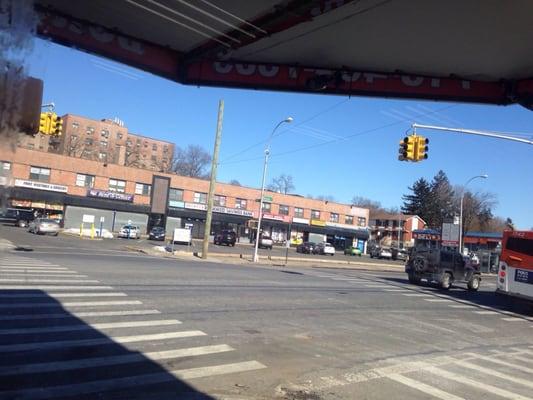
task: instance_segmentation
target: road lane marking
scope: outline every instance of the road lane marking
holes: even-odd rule
[[[51,275],[60,274],[64,274],[68,275],[77,274],[77,272],[75,271],[61,270],[44,270],[24,269],[0,269],[0,274],[18,274],[22,273],[35,275],[33,274],[44,274]]]
[[[453,301],[449,299],[439,298],[430,298],[428,299],[423,299],[424,301],[431,302],[448,302]]]
[[[125,311],[115,311],[93,312],[58,313],[48,314],[22,314],[3,316],[0,315],[0,321],[21,320],[55,319],[62,318],[91,317],[125,316],[136,315],[146,315],[161,314],[161,312],[157,310],[127,310]]]
[[[34,277],[39,278],[68,278],[87,278],[87,275],[67,275],[56,273],[37,273],[26,271],[28,272],[8,272],[8,273],[0,271],[0,277],[12,277],[16,278],[25,277],[32,277],[29,279],[34,279]]]
[[[0,376],[8,376],[35,373],[40,373],[81,369],[126,364],[150,361],[156,361],[220,353],[232,351],[235,349],[225,344],[220,345],[214,345],[186,348],[164,351],[144,353],[139,353],[102,357],[87,358],[67,361],[61,361],[30,364],[14,365],[0,367]]]
[[[35,266],[6,266],[4,265],[0,267],[0,268],[4,270],[13,270],[17,269],[30,270],[35,270],[37,271],[42,270],[61,271],[65,271],[69,269],[65,267],[40,266],[39,267]]]
[[[21,294],[17,293],[13,294],[0,294],[0,298],[11,298],[9,299],[18,298],[44,298],[53,297],[57,298],[80,297],[126,297],[127,295],[126,293],[118,292],[112,292],[108,293],[103,292],[99,293],[31,293]]]
[[[500,379],[505,380],[525,386],[533,389],[533,382],[506,374],[497,371],[492,369],[487,368],[465,361],[459,360],[455,364],[463,367],[469,369],[483,373],[489,375],[491,375]]]
[[[486,392],[490,392],[498,396],[514,400],[533,400],[528,397],[522,396],[516,393],[505,390],[487,383],[483,383],[445,370],[441,368],[436,367],[432,367],[426,368],[425,371],[429,372],[443,378],[451,380],[470,386],[480,389]]]
[[[103,338],[91,339],[80,339],[45,342],[38,342],[4,345],[0,345],[0,353],[4,353],[35,350],[59,348],[66,348],[103,345],[110,344],[119,344],[149,341],[164,340],[176,338],[183,338],[199,336],[206,336],[206,333],[196,330],[191,331],[185,331],[140,335],[124,336],[118,337],[108,336]]]
[[[0,285],[0,290],[108,290],[115,289],[111,286],[90,286],[70,285],[66,286],[58,285]]]
[[[395,292],[399,293],[401,292],[405,292],[405,289],[383,289],[383,291],[390,292]]]
[[[515,363],[508,362],[498,359],[494,357],[484,356],[478,355],[474,353],[466,353],[474,358],[485,360],[490,362],[522,371],[528,373],[533,374],[533,368],[526,367]],[[512,358],[517,357],[513,354],[508,354],[503,352],[501,353],[496,353],[500,356],[506,356]],[[519,353],[523,355],[523,352]]]
[[[62,302],[30,303],[20,303],[0,304],[0,309],[5,308],[38,308],[61,307],[84,307],[105,306],[128,305],[139,305],[143,302],[136,300],[125,300],[123,301],[106,301],[84,302],[68,302],[60,303]]]
[[[177,370],[166,372],[131,376],[119,378],[78,383],[58,386],[34,388],[9,391],[4,392],[5,397],[16,398],[19,400],[31,400],[46,399],[58,397],[72,397],[99,392],[105,392],[111,390],[122,389],[144,385],[156,384],[175,381],[177,379],[190,379],[242,372],[257,370],[266,368],[266,366],[256,361],[243,362],[205,367]]]
[[[48,327],[26,328],[6,329],[0,330],[0,335],[28,334],[62,332],[87,330],[98,329],[109,329],[158,326],[164,326],[181,324],[181,321],[173,319],[169,320],[136,321],[122,322],[100,323],[87,323],[71,325]]]
[[[453,305],[449,305],[449,307],[461,309],[470,309],[475,308],[474,306],[470,305],[459,305],[455,304]]]
[[[390,285],[374,284],[365,284],[364,286],[368,288],[389,288],[392,286]]]
[[[430,294],[414,293],[404,293],[403,296],[412,297],[427,297],[431,296]]]
[[[99,283],[99,280],[74,279],[23,279],[15,278],[17,279],[5,278],[0,278],[0,282],[6,283],[11,282],[34,283]]]
[[[499,312],[495,311],[488,310],[484,310],[482,311],[474,311],[474,313],[481,315],[495,315],[500,314]]]
[[[388,378],[402,384],[414,389],[425,393],[436,398],[443,400],[465,400],[464,398],[454,395],[444,391],[432,386],[425,384],[421,382],[404,376],[399,374],[392,374],[386,377]]]
[[[516,317],[505,317],[500,319],[509,322],[527,322],[529,321],[524,318]]]

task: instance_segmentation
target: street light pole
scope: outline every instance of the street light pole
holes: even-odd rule
[[[290,123],[294,120],[292,117],[288,117],[277,124],[269,136],[264,152],[265,154],[263,169],[261,189],[259,211],[257,228],[253,259],[253,263],[258,261],[258,256],[259,238],[261,226],[263,210],[263,196],[264,194],[266,177],[268,161],[270,153],[270,144],[271,140],[274,135],[275,131],[284,123]]]
[[[459,250],[462,255],[463,253],[463,211],[464,197],[467,185],[472,181],[475,179],[480,178],[484,179],[488,178],[488,174],[484,174],[482,175],[474,176],[467,181],[463,187],[463,188],[460,201],[460,207],[459,228]]]

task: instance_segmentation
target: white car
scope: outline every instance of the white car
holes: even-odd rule
[[[320,243],[315,246],[313,250],[313,254],[329,255],[334,256],[335,254],[335,249],[334,247],[331,243],[325,242],[324,243]]]
[[[132,225],[124,225],[120,230],[118,234],[119,239],[120,238],[128,238],[139,239],[141,235],[140,231],[140,227]]]
[[[260,237],[259,245],[258,247],[272,250],[273,245],[273,241],[271,237],[266,235],[267,234],[262,234]]]

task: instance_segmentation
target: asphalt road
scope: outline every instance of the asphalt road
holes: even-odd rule
[[[528,399],[533,397],[533,313],[531,307],[494,295],[495,278],[484,277],[481,292],[471,293],[459,285],[446,293],[430,286],[410,286],[404,274],[312,268],[289,269],[178,261],[125,253],[111,249],[72,251],[70,241],[64,248],[34,247],[32,251],[0,252],[0,398],[35,399],[75,398],[88,399],[317,399]],[[12,231],[3,230],[0,237],[13,240]]]

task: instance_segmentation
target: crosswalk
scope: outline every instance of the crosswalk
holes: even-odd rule
[[[235,348],[223,343],[218,343],[206,333],[150,307],[145,307],[142,301],[131,298],[125,293],[66,267],[33,258],[6,253],[0,255],[0,399],[39,399],[96,397],[107,398],[105,393],[120,393],[119,398],[146,398],[161,387],[173,394],[173,398],[180,398],[180,392],[194,393],[195,389],[186,382],[199,378],[261,370],[267,367],[257,360],[246,360]],[[142,394],[147,387],[151,392]]]

